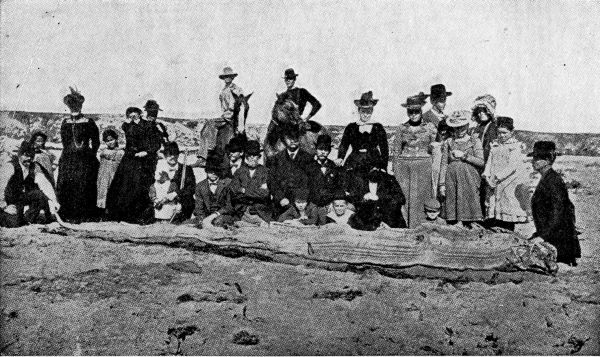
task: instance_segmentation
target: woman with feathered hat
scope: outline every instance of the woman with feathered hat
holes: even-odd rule
[[[61,207],[59,213],[63,220],[76,223],[93,219],[96,215],[97,188],[96,183],[98,174],[99,164],[96,154],[100,145],[99,129],[93,119],[84,117],[80,112],[85,99],[77,90],[70,88],[71,92],[64,97],[63,101],[70,111],[70,116],[62,122],[60,134],[63,149],[58,166],[57,189],[57,197]]]

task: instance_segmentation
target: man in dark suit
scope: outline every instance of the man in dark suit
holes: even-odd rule
[[[552,165],[556,157],[556,146],[554,142],[548,141],[539,141],[534,144],[534,151],[527,156],[533,156],[532,163],[534,170],[540,172],[542,176],[536,188],[532,198],[532,214],[536,230],[532,237],[540,237],[557,248],[557,261],[573,266],[577,265],[576,259],[581,257],[581,250],[575,225],[575,213],[574,206],[569,198],[567,188],[559,173],[553,170]]]
[[[261,155],[261,150],[259,142],[251,140],[247,142],[245,150],[245,162],[234,174],[230,185],[232,197],[232,204],[236,213],[236,216],[247,222],[260,224],[269,222],[273,219],[270,204],[270,194],[268,186],[268,169],[259,163]],[[257,217],[261,220],[256,219]]]
[[[290,68],[285,70],[283,79],[284,78],[287,89],[283,94],[285,95],[297,104],[303,122],[307,122],[321,109],[321,104],[309,91],[304,88],[299,88],[295,86],[296,80],[298,76],[292,68]],[[307,116],[303,117],[302,116],[307,103],[311,104],[311,111]]]
[[[275,213],[278,215],[282,213],[294,202],[294,191],[300,189],[309,189],[310,174],[313,170],[314,160],[311,155],[299,147],[299,138],[300,134],[298,126],[294,125],[282,127],[284,143],[286,148],[277,154],[268,158],[267,163],[267,167],[269,170],[269,184],[275,207]]]
[[[149,143],[149,147],[154,148],[148,152],[148,159],[152,165],[152,172],[155,171],[158,160],[158,152],[163,145],[169,141],[169,137],[165,125],[157,121],[158,112],[163,110],[159,108],[159,104],[154,100],[148,100],[145,105],[144,108],[146,112],[146,121],[149,125],[149,136],[146,138]]]
[[[443,111],[444,111],[446,104],[447,97],[452,95],[452,92],[447,92],[445,86],[442,84],[436,84],[430,87],[430,100],[432,107],[428,111],[424,113],[422,119],[424,123],[432,123],[437,129],[439,122],[445,120],[447,116]]]
[[[332,143],[331,136],[324,134],[317,137],[316,148],[316,154],[314,158],[313,171],[314,173],[310,175],[311,179],[313,197],[310,197],[310,202],[321,208],[326,208],[332,202],[337,191],[344,189],[344,183],[342,179],[342,173],[339,167],[328,157],[331,151]]]
[[[197,224],[206,227],[211,225],[218,226],[227,226],[233,224],[235,220],[231,203],[230,178],[221,178],[222,172],[222,158],[213,151],[209,151],[205,169],[207,178],[196,185],[195,197],[196,199],[194,213]]]

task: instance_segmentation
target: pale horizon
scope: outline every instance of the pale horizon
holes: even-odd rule
[[[9,0],[0,2],[1,65],[0,70],[0,109],[8,110],[67,113],[61,98],[75,85],[86,98],[83,113],[123,114],[128,105],[142,107],[147,99],[156,99],[164,109],[163,116],[190,119],[220,116],[218,95],[224,83],[217,77],[225,66],[231,66],[239,75],[235,81],[247,93],[254,92],[248,122],[267,124],[276,93],[284,91],[283,70],[292,66],[299,74],[297,86],[307,88],[324,106],[314,119],[325,124],[344,125],[357,119],[353,101],[370,89],[379,100],[373,117],[385,125],[397,125],[407,120],[405,109],[399,105],[408,97],[421,91],[428,93],[431,84],[442,83],[454,94],[448,98],[447,112],[458,109],[469,109],[476,96],[489,93],[497,97],[497,114],[514,117],[517,130],[574,133],[600,133],[600,100],[600,72],[597,67],[600,56],[600,4],[592,1],[468,1],[318,1],[262,2],[208,1],[204,2],[116,0],[66,1],[24,1]]]

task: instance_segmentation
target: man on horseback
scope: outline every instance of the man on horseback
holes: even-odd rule
[[[307,122],[321,109],[321,104],[307,89],[295,87],[296,78],[299,75],[291,68],[285,70],[284,75],[284,79],[287,89],[283,94],[293,101],[298,107],[299,113],[303,122]],[[305,108],[307,103],[310,103],[312,109],[306,117],[302,117]]]
[[[293,68],[285,70],[284,77],[287,88],[285,92],[278,94],[272,113],[272,119],[269,125],[265,142],[265,152],[267,156],[272,156],[284,149],[284,145],[282,139],[281,125],[292,125],[297,126],[300,131],[300,147],[314,156],[315,150],[315,145],[318,135],[326,133],[326,129],[320,124],[314,121],[310,120],[321,108],[320,102],[309,92],[305,89],[295,87],[297,75]],[[311,104],[311,112],[305,117],[302,116],[307,103]]]
[[[222,74],[218,77],[224,81],[225,85],[219,96],[222,110],[221,120],[217,124],[217,128],[216,147],[224,149],[234,135],[244,131],[243,125],[234,114],[234,109],[236,101],[236,98],[244,98],[242,88],[233,83],[234,79],[238,74],[233,71],[231,67],[225,67]]]

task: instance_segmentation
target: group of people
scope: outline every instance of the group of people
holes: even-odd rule
[[[226,83],[220,95],[223,113],[216,146],[205,158],[205,179],[196,184],[193,166],[179,160],[181,152],[176,142],[170,141],[165,125],[156,121],[161,107],[151,99],[144,106],[146,117],[140,108],[130,107],[126,111],[127,122],[122,125],[126,143],[124,150],[119,148],[117,131],[108,128],[101,134],[105,147],[100,151],[100,133],[94,121],[80,114],[84,97],[74,89],[63,99],[72,114],[61,125],[62,153],[58,162],[58,177],[54,183],[54,158],[43,148],[47,137],[40,131],[23,143],[9,166],[12,170],[4,192],[0,222],[4,226],[18,226],[28,223],[50,222],[55,214],[66,221],[75,223],[94,220],[122,221],[143,224],[158,220],[174,223],[191,223],[199,226],[266,225],[275,221],[301,225],[343,224],[359,230],[375,230],[382,227],[415,228],[424,223],[457,224],[468,228],[476,224],[510,230],[533,217],[537,235],[557,247],[559,261],[574,265],[580,256],[573,206],[562,178],[551,167],[558,153],[553,142],[542,141],[534,144],[532,167],[543,175],[532,197],[529,192],[529,166],[525,146],[513,136],[514,122],[513,118],[496,115],[496,100],[488,94],[476,98],[471,110],[455,111],[448,115],[444,112],[447,99],[451,94],[442,83],[431,86],[429,95],[421,92],[406,99],[407,119],[398,129],[390,149],[385,127],[372,118],[377,101],[370,90],[354,101],[359,117],[345,127],[335,158],[331,159],[332,139],[327,133],[318,137],[313,155],[299,147],[303,125],[279,125],[278,131],[286,148],[271,156],[264,155],[260,143],[239,135],[244,130],[233,120],[231,104],[244,92],[232,80],[238,75],[227,67],[219,77]],[[292,68],[283,73],[290,97],[295,101],[304,123],[313,117],[322,106],[306,89],[294,87],[297,75]],[[307,104],[311,106],[310,114],[302,116]],[[432,107],[423,113],[428,97]],[[389,173],[390,160],[393,174]]]

